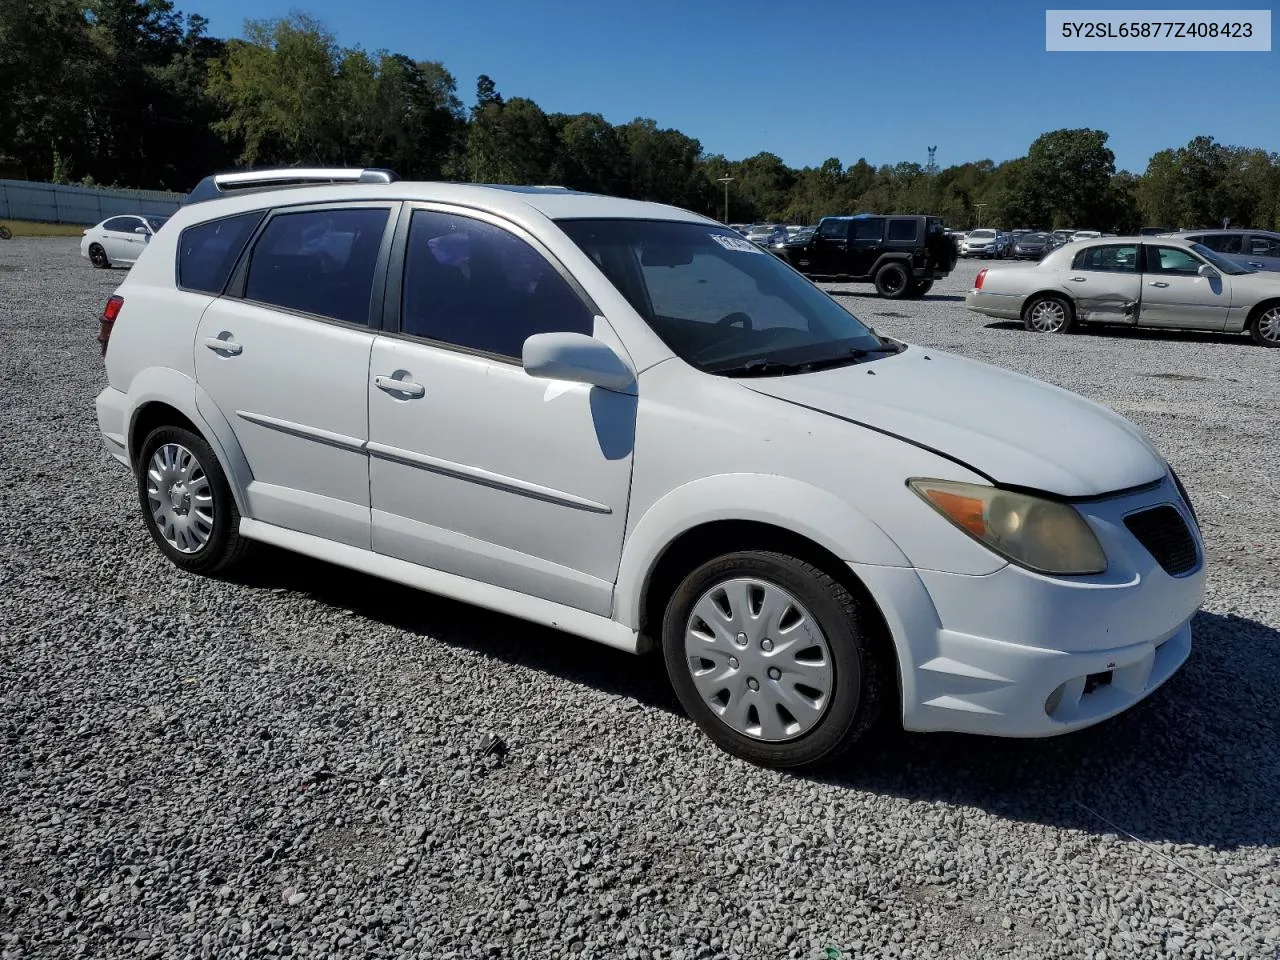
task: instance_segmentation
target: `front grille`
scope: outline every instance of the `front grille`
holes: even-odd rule
[[[1124,521],[1126,526],[1168,574],[1176,576],[1195,567],[1198,559],[1198,554],[1194,538],[1179,512],[1171,506],[1164,505],[1126,516]]]

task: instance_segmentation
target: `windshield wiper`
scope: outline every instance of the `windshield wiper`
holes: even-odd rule
[[[742,377],[780,375],[799,372],[804,372],[811,369],[811,363],[792,363],[762,358],[757,358],[738,365],[713,370],[708,372],[731,377]]]

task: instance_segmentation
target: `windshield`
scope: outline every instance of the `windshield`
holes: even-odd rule
[[[157,217],[149,216],[145,218],[147,223],[149,224],[153,232],[158,232],[161,227],[167,222],[168,218],[166,217]]]
[[[855,356],[855,352],[883,348],[887,342],[811,283],[772,254],[724,228],[695,222],[625,220],[561,220],[557,223],[594,262],[672,351],[697,368],[711,373],[726,372],[752,361],[803,364]]]
[[[1209,262],[1221,272],[1230,275],[1239,275],[1258,272],[1224,256],[1204,245],[1199,243],[1192,243],[1189,248]]]
[[[1048,241],[1048,235],[1040,233],[1030,233],[1020,235],[1019,242],[1024,243],[1043,243]]]
[[[995,230],[978,229],[970,232],[968,236],[975,239],[990,238],[995,236]]]
[[[751,228],[750,233],[762,235],[766,235],[772,232],[774,228],[767,225],[763,225],[761,226],[755,226]]]

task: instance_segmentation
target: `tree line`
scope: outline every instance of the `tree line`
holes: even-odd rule
[[[1280,229],[1280,155],[1262,149],[1224,145],[1205,135],[1154,155],[1141,176],[1117,169],[1106,131],[1065,128],[1045,133],[1021,157],[997,164],[987,159],[931,170],[913,161],[875,167],[862,158],[847,166],[835,157],[817,167],[791,168],[770,151],[737,161],[705,151],[698,139],[644,117],[616,125],[596,113],[547,113],[530,98],[503,96],[491,76],[478,77],[473,106],[462,104],[454,77],[443,63],[340,44],[323,24],[299,12],[283,19],[248,21],[242,38],[211,38],[205,18],[179,12],[170,0],[3,0],[0,11],[0,138],[0,175],[52,181],[187,191],[209,171],[244,165],[337,165],[390,167],[404,178],[564,186],[677,205],[722,219],[725,213],[721,177],[730,177],[728,220],[812,223],[824,215],[860,212],[937,214],[959,229],[977,225],[1091,228],[1125,233],[1146,225],[1170,228],[1237,224]]]

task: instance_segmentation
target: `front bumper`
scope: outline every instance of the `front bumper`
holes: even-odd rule
[[[1111,563],[1107,572],[1096,577],[1048,578],[1010,564],[987,576],[966,576],[912,568],[851,565],[877,601],[893,636],[899,659],[904,728],[914,731],[951,731],[1010,737],[1047,737],[1081,729],[1125,711],[1160,687],[1188,659],[1191,643],[1191,621],[1204,598],[1206,577],[1201,540],[1170,479],[1155,489],[1078,506],[1101,540]],[[1192,530],[1198,552],[1197,565],[1185,574],[1171,577],[1123,526],[1124,515],[1166,502],[1174,506]]]

